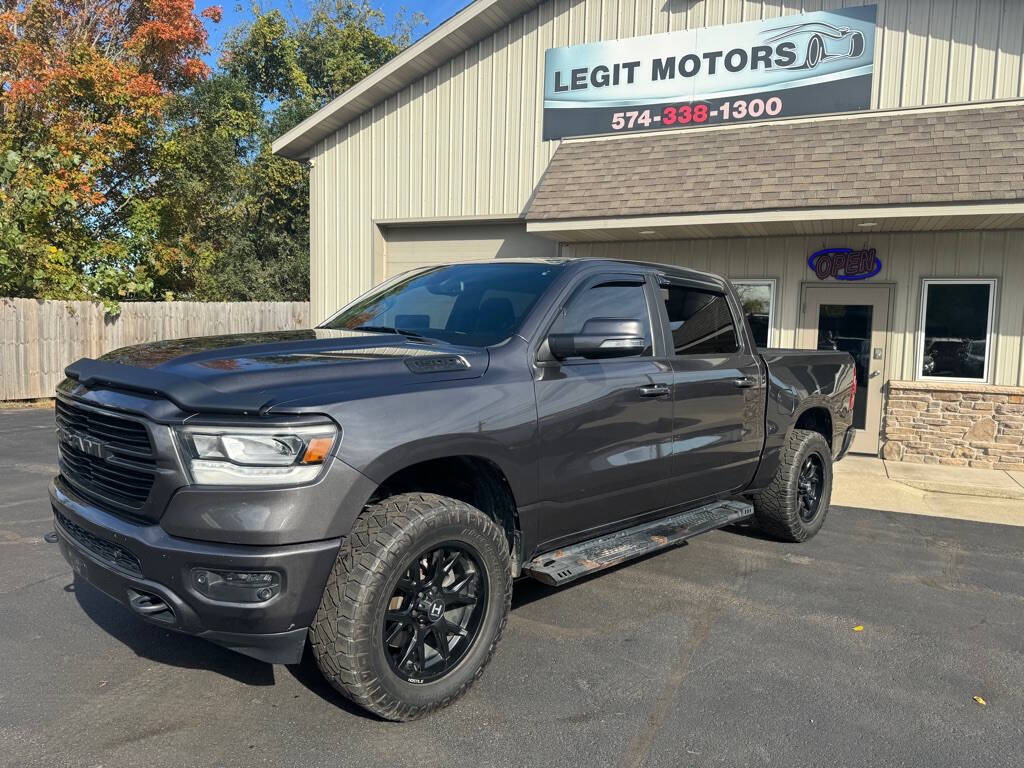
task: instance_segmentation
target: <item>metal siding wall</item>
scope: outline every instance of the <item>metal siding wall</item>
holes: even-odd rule
[[[805,282],[816,283],[805,262],[809,254],[822,247],[861,246],[877,248],[884,268],[872,281],[895,283],[891,320],[891,342],[885,376],[892,379],[914,379],[921,303],[922,279],[936,277],[997,278],[992,381],[995,385],[1024,385],[1024,231],[965,232],[852,234],[822,237],[749,238],[568,244],[562,250],[566,255],[634,259],[672,264],[718,273],[733,278],[771,277],[777,279],[775,346],[794,346],[801,313],[801,285]],[[850,286],[851,296],[855,296],[856,286]]]
[[[558,243],[527,233],[522,223],[510,224],[485,224],[442,227],[430,226],[388,228],[384,234],[388,247],[384,278],[389,278],[414,268],[457,261],[471,261],[524,256],[552,258],[558,256]]]
[[[373,220],[488,215],[521,215],[558,142],[541,141],[543,52],[550,47],[869,4],[866,0],[549,0],[417,81],[318,145],[311,184],[312,314],[319,321],[382,277],[373,273]],[[876,109],[1024,97],[1021,72],[1024,44],[1024,0],[877,0],[876,72],[873,99]]]

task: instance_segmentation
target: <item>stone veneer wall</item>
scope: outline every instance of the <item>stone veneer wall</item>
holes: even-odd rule
[[[1024,469],[1024,388],[985,385],[961,382],[944,382],[890,381],[888,386],[882,429],[882,456],[887,460],[1014,470]]]

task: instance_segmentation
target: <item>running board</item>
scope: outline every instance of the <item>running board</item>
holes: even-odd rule
[[[679,544],[696,535],[731,524],[749,517],[754,513],[751,504],[735,501],[718,501],[700,507],[583,542],[539,556],[526,564],[522,572],[548,585],[563,585],[591,573],[606,569],[625,561]]]

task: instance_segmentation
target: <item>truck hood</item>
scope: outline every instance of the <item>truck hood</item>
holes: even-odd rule
[[[330,394],[335,399],[344,399],[347,393],[356,398],[367,388],[379,389],[385,378],[391,388],[423,385],[435,380],[479,377],[486,369],[489,357],[486,349],[463,347],[396,334],[314,329],[306,330],[205,337],[156,342],[118,349],[95,360],[84,358],[67,367],[66,376],[83,386],[126,389],[165,397],[184,410],[242,413],[264,412],[276,404],[317,393]]]

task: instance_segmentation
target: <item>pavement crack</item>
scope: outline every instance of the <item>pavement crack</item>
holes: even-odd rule
[[[951,541],[947,551],[947,558],[944,570],[944,574],[952,589],[959,590],[962,586],[961,575],[963,564],[963,551],[959,544]]]
[[[63,572],[51,576],[36,580],[7,591],[0,591],[0,595],[6,596],[14,594],[37,585],[42,584],[55,579],[62,578],[68,578],[69,573]]]
[[[24,472],[31,474],[40,474],[48,476],[53,476],[59,474],[59,467],[55,464],[35,462],[6,461],[0,461],[0,470]]]
[[[710,636],[713,628],[729,601],[704,601],[695,617],[693,630],[678,659],[669,672],[647,720],[638,732],[633,737],[620,765],[624,768],[638,768],[646,763],[656,736],[664,725],[680,688],[687,677],[711,663],[694,664]],[[754,559],[745,556],[740,566],[740,570],[730,591],[734,598],[745,584],[755,569]]]

